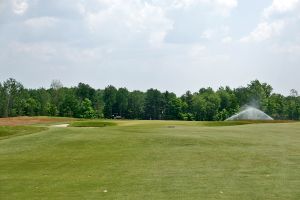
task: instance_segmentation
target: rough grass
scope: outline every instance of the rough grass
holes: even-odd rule
[[[0,140],[3,139],[5,139],[13,136],[28,135],[26,134],[36,133],[48,129],[44,127],[22,126],[0,126]]]
[[[204,126],[233,126],[240,125],[257,124],[263,124],[270,123],[268,124],[281,123],[291,123],[296,121],[279,120],[242,120],[240,121],[218,121],[206,122],[202,122]]]
[[[206,126],[210,127],[221,126],[229,126],[248,125],[252,124],[275,123],[289,123],[296,122],[296,121],[276,120],[252,120],[232,121],[175,121],[169,120],[171,121],[151,120],[106,120],[106,122],[111,122],[115,123],[119,126],[136,126],[134,125],[142,126],[140,125],[147,126],[197,126],[202,127]]]
[[[97,121],[79,121],[73,122],[68,126],[73,127],[100,127],[115,126],[118,124],[114,122],[105,121],[101,121],[95,120]]]
[[[268,124],[254,124],[239,126],[224,126],[206,127],[201,122],[151,121],[117,121],[118,126],[109,126],[105,128],[50,128],[43,132],[0,140],[0,200],[37,199],[49,199],[58,200],[73,199],[138,200],[163,200],[167,199],[178,200],[196,200],[201,199],[210,200],[214,199],[229,200],[241,199],[246,200],[300,200],[300,123]]]

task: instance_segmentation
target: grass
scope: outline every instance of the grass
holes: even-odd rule
[[[148,121],[120,121],[113,122],[118,125],[91,129],[74,127],[64,128],[50,128],[43,132],[5,139],[0,141],[0,194],[1,200],[18,199],[106,199],[131,200],[150,199],[161,200],[165,199],[180,200],[202,199],[207,200],[217,199],[228,200],[240,199],[247,200],[300,200],[300,123],[253,124],[238,126],[209,126],[204,122]]]
[[[203,122],[199,122],[201,123],[205,126],[232,126],[241,125],[258,124],[264,124],[268,123],[272,124],[277,123],[291,123],[296,121],[280,120],[243,120],[241,121],[219,121]]]
[[[40,132],[47,129],[48,128],[42,127],[24,126],[0,126],[0,140],[2,139],[6,139],[13,136],[18,136],[30,134]]]
[[[76,121],[71,123],[70,126],[71,127],[102,127],[111,126],[115,126],[118,124],[114,122],[105,121],[93,120],[89,120],[87,121]]]

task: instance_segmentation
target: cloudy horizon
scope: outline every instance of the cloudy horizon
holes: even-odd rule
[[[300,0],[263,0],[259,1],[233,0],[94,0],[87,1],[79,0],[44,1],[40,0],[2,0],[0,6],[0,82],[12,77],[23,83],[27,87],[33,88],[44,87],[49,87],[52,80],[58,79],[66,86],[75,86],[80,82],[84,82],[96,88],[103,88],[108,85],[113,85],[117,87],[126,87],[130,90],[145,90],[151,88],[156,88],[162,90],[168,90],[180,95],[189,90],[194,92],[203,87],[212,87],[216,89],[220,86],[229,86],[233,88],[246,85],[251,81],[257,79],[273,86],[275,92],[288,95],[291,89],[300,90],[300,25]]]

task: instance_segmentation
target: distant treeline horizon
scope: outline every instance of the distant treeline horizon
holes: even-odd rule
[[[166,91],[162,92],[156,89],[151,88],[145,92],[137,90],[129,91],[125,87],[117,88],[111,85],[103,89],[96,89],[84,83],[80,83],[74,87],[64,87],[59,80],[53,80],[49,89],[42,88],[36,89],[25,88],[21,83],[14,79],[10,78],[0,83],[0,117],[31,116],[53,116],[83,118],[103,118],[110,119],[114,118],[123,119],[170,120],[209,121],[215,121],[224,120],[236,113],[245,105],[257,107],[275,119],[286,120],[300,120],[300,98],[297,91],[293,89],[290,91],[290,95],[286,96],[273,92],[272,86],[266,83],[262,83],[258,80],[251,81],[247,86],[235,88],[225,87],[220,87],[217,91],[210,88],[200,88],[199,91],[193,93],[188,90],[184,95],[178,96],[172,92]]]

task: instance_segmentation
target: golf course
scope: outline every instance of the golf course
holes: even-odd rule
[[[300,200],[300,0],[89,0],[0,0],[0,200]]]
[[[300,200],[300,123],[277,121],[268,122],[248,121],[206,122],[122,120],[77,120],[70,118],[41,118],[20,118],[13,124],[0,123],[0,200],[51,199],[55,200],[72,199],[140,200],[159,200],[168,199],[177,200],[216,199],[233,200],[237,199],[246,200]],[[27,120],[29,123],[21,123]]]

